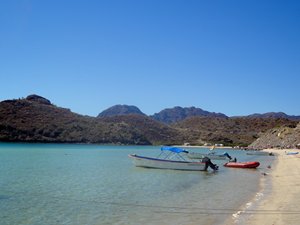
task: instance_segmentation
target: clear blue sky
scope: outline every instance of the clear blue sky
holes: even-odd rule
[[[179,106],[185,107],[194,106],[210,111],[224,113],[230,116],[282,111],[291,115],[300,115],[300,1],[254,0],[245,1],[217,0],[139,0],[135,1],[95,0],[9,0],[0,2],[0,101],[22,97],[35,93],[48,99],[57,106],[69,108],[74,112],[86,115],[95,116],[107,108],[116,104],[135,105],[146,114],[151,115],[164,109]]]

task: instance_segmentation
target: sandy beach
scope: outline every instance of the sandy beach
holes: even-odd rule
[[[247,222],[248,225],[295,225],[300,223],[300,182],[299,178],[300,174],[300,153],[297,155],[286,155],[286,152],[295,152],[300,150],[283,150],[267,149],[264,151],[272,152],[276,154],[277,160],[266,173],[265,179],[270,179],[272,185],[272,189],[270,194],[257,203],[257,209],[249,213],[253,213]]]

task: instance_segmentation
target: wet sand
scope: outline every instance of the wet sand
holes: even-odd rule
[[[272,185],[272,189],[270,194],[257,203],[257,208],[253,212],[246,224],[251,225],[295,225],[300,223],[300,161],[300,153],[297,155],[286,155],[286,152],[296,152],[300,150],[282,150],[268,149],[264,151],[274,152],[277,158],[277,162],[270,168],[266,174],[270,180]]]

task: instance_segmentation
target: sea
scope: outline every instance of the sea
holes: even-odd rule
[[[134,166],[127,154],[135,154],[154,157],[160,153],[161,146],[117,146],[89,144],[34,144],[12,143],[0,143],[0,225],[178,225],[243,224],[243,220],[247,219],[247,208],[252,212],[250,208],[263,196],[268,184],[261,185],[269,166],[274,162],[274,157],[264,156],[246,155],[246,151],[229,149],[214,149],[216,153],[228,152],[232,157],[236,157],[238,161],[258,161],[262,164],[256,169],[238,169],[222,167],[225,161],[216,160],[212,162],[219,164],[219,171],[185,171],[139,168]],[[201,148],[190,148],[186,150],[197,152],[209,152],[209,149]]]

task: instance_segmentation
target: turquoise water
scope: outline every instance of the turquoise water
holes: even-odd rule
[[[222,224],[235,213],[259,191],[259,181],[261,174],[271,162],[271,157],[248,156],[244,151],[226,150],[231,155],[242,161],[260,160],[261,166],[257,169],[235,169],[222,167],[223,161],[213,161],[220,166],[219,172],[179,171],[140,168],[134,167],[127,155],[134,153],[147,156],[154,156],[158,155],[160,147],[146,146],[110,146],[88,145],[58,144],[20,144],[0,143],[0,220],[2,225],[42,225],[66,224],[79,225],[108,225],[112,224],[125,225],[152,225]],[[193,151],[209,151],[206,149],[193,149]],[[222,153],[224,150],[215,150]]]

